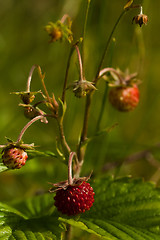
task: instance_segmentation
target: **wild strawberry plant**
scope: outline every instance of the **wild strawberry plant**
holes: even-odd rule
[[[20,201],[13,201],[8,204],[0,202],[0,238],[5,240],[10,239],[14,239],[18,240],[23,239],[74,239],[74,235],[72,235],[71,228],[75,227],[92,234],[90,238],[99,239],[100,238],[117,240],[136,239],[140,240],[151,239],[160,239],[160,192],[152,183],[144,182],[139,179],[134,179],[127,177],[117,179],[112,177],[105,177],[101,178],[93,174],[95,169],[90,169],[88,176],[82,174],[82,168],[87,164],[86,151],[88,143],[98,136],[108,133],[114,126],[104,129],[100,129],[102,116],[105,110],[103,103],[96,123],[96,132],[89,138],[89,120],[91,117],[90,112],[92,107],[91,103],[96,96],[100,83],[105,81],[110,90],[107,99],[106,96],[107,91],[104,91],[105,101],[109,100],[111,104],[115,107],[115,111],[126,112],[133,110],[138,106],[139,100],[139,86],[138,73],[129,73],[129,71],[124,72],[111,66],[105,66],[105,57],[107,56],[109,48],[113,40],[113,35],[119,24],[123,16],[135,9],[140,12],[132,20],[141,27],[148,23],[148,17],[142,13],[142,5],[135,5],[133,0],[126,3],[111,32],[106,42],[102,56],[96,69],[94,78],[91,80],[86,79],[85,58],[85,41],[87,37],[87,33],[86,28],[91,0],[88,0],[85,12],[85,16],[82,33],[79,39],[76,39],[72,30],[72,20],[67,13],[59,20],[54,23],[50,22],[45,26],[45,30],[48,34],[50,44],[55,44],[56,40],[62,43],[67,40],[70,51],[67,63],[62,92],[60,98],[53,93],[51,95],[48,90],[44,72],[38,64],[32,66],[28,77],[26,90],[13,93],[19,96],[21,100],[20,106],[23,107],[25,118],[30,119],[14,140],[6,139],[7,143],[0,146],[2,150],[0,168],[0,172],[15,170],[19,171],[28,164],[31,165],[35,158],[53,158],[61,164],[66,166],[66,171],[67,179],[63,179],[59,182],[50,183],[51,187],[38,196],[34,196]],[[52,120],[57,124],[58,134],[57,139],[55,139],[56,153],[49,151],[39,151],[34,143],[29,144],[24,142],[25,138],[24,134],[32,124],[36,124],[37,120],[46,125]],[[65,114],[68,109],[68,101],[65,95],[73,93],[76,98],[85,98],[84,113],[81,132],[76,144],[74,146],[68,143],[68,139],[64,131]],[[70,65],[71,65],[73,54],[77,54],[78,72],[78,80],[70,81],[69,76]],[[37,69],[43,89],[31,92],[32,75]]]

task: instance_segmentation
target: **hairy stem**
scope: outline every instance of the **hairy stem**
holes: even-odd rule
[[[63,152],[66,160],[67,160],[71,151],[71,150],[67,142],[64,134],[63,123],[61,120],[60,122],[57,118],[57,121],[59,129],[60,139]]]
[[[99,131],[100,130],[100,126],[102,119],[105,107],[107,97],[108,93],[108,83],[106,82],[105,86],[105,90],[103,94],[102,102],[100,111],[96,126],[95,133]],[[109,66],[113,65],[112,64],[112,60],[115,46],[115,38],[112,38],[112,40],[110,48],[111,48],[110,53],[110,58],[108,62]],[[102,69],[99,74],[101,77],[101,75],[104,71],[106,69]],[[111,69],[113,68],[109,69],[114,71],[116,69]],[[108,73],[107,74],[108,76]]]
[[[102,101],[101,106],[101,107],[98,119],[96,127],[96,131],[97,133],[100,129],[101,120],[103,115],[104,110],[106,102],[106,100],[108,92],[108,84],[106,83],[105,89]]]
[[[82,61],[79,49],[77,45],[75,45],[75,46],[77,53],[79,63],[80,75],[80,81],[83,81],[84,76],[83,75],[83,70]]]
[[[68,20],[69,16],[68,14],[64,14],[60,21],[62,22],[60,23],[64,23],[66,20],[67,18]]]
[[[113,68],[109,67],[107,68],[102,69],[99,73],[98,80],[100,78],[105,74],[109,72],[112,72],[116,74],[121,84],[122,82],[123,84],[123,78],[122,77],[118,72],[118,71]]]
[[[35,65],[37,64],[33,65],[29,73],[28,79],[27,82],[26,92],[30,92],[30,87],[33,73],[35,69],[36,67],[37,69],[37,65]]]
[[[17,143],[20,142],[24,134],[29,127],[35,122],[39,120],[44,118],[45,116],[49,116],[47,115],[40,115],[38,116],[37,116],[27,123],[21,131],[17,139]]]
[[[83,162],[84,161],[85,149],[86,149],[84,145],[82,148],[82,146],[86,140],[87,138],[88,125],[89,117],[91,102],[92,97],[92,93],[88,95],[87,94],[85,109],[83,124],[83,125],[80,141],[77,149],[77,153],[78,159],[81,164],[81,167]]]
[[[68,163],[68,184],[71,185],[72,185],[73,181],[72,174],[72,167],[73,157],[77,155],[76,154],[75,152],[70,152]]]

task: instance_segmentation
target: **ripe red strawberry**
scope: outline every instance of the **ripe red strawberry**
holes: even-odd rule
[[[56,192],[56,196],[54,197],[55,203],[54,203],[58,210],[64,214],[69,215],[67,216],[76,215],[85,212],[85,211],[90,209],[93,204],[94,200],[94,194],[93,189],[90,185],[90,184],[84,181],[79,185],[67,185],[69,186],[65,189],[61,189]]]
[[[120,86],[114,87],[110,90],[109,95],[109,100],[113,107],[115,107],[117,110],[125,112],[126,111],[130,111],[132,110],[138,105],[139,101],[139,90],[137,86],[135,85],[131,86]]]
[[[13,148],[8,148],[4,149],[2,157],[4,165],[8,167],[10,169],[18,169],[25,165],[25,163],[28,157],[27,153],[22,149],[21,148],[11,147]]]

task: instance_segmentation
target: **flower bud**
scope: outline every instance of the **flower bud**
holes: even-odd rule
[[[33,102],[34,98],[35,100],[35,95],[30,92],[26,92],[26,93],[20,95],[21,98],[24,104],[31,104],[29,103]]]
[[[57,24],[49,23],[45,28],[45,29],[49,35],[51,37],[50,42],[54,42],[58,40],[62,39],[62,33],[61,29],[57,26],[55,25]]]
[[[65,39],[69,41],[70,42],[72,42],[73,39],[72,34],[71,28],[71,24],[67,25],[64,24],[60,21],[55,22],[57,23],[49,22],[45,27],[45,29],[48,34],[51,38],[49,42],[54,42],[58,40],[63,40]]]
[[[24,115],[25,117],[29,119],[32,119],[37,116],[40,115],[39,111],[35,108],[31,106],[27,106],[26,108],[25,106]]]

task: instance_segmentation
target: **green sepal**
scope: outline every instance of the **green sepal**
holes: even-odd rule
[[[74,93],[76,97],[80,98],[83,97],[87,97],[85,96],[91,92],[91,91],[96,90],[98,89],[92,84],[94,83],[84,80],[80,80],[82,81],[77,80],[70,84],[69,85],[67,88],[67,89],[72,88],[73,92]]]
[[[124,10],[128,10],[131,6],[133,2],[133,0],[130,0],[125,4],[124,9]]]
[[[26,150],[33,150],[35,146],[34,147],[34,143],[30,144],[24,144],[23,141],[15,142],[10,139],[6,137],[6,139],[8,142],[7,144],[3,145],[0,146],[1,149],[2,147],[2,153],[5,149],[16,148],[20,148]]]
[[[24,104],[30,104],[34,99],[36,94],[41,93],[41,90],[33,92],[28,91],[16,92],[9,93],[12,94],[19,95]]]
[[[58,99],[59,106],[58,113],[58,118],[57,119],[61,122],[63,122],[63,120],[66,110],[66,102],[62,103],[64,102],[59,98]]]

